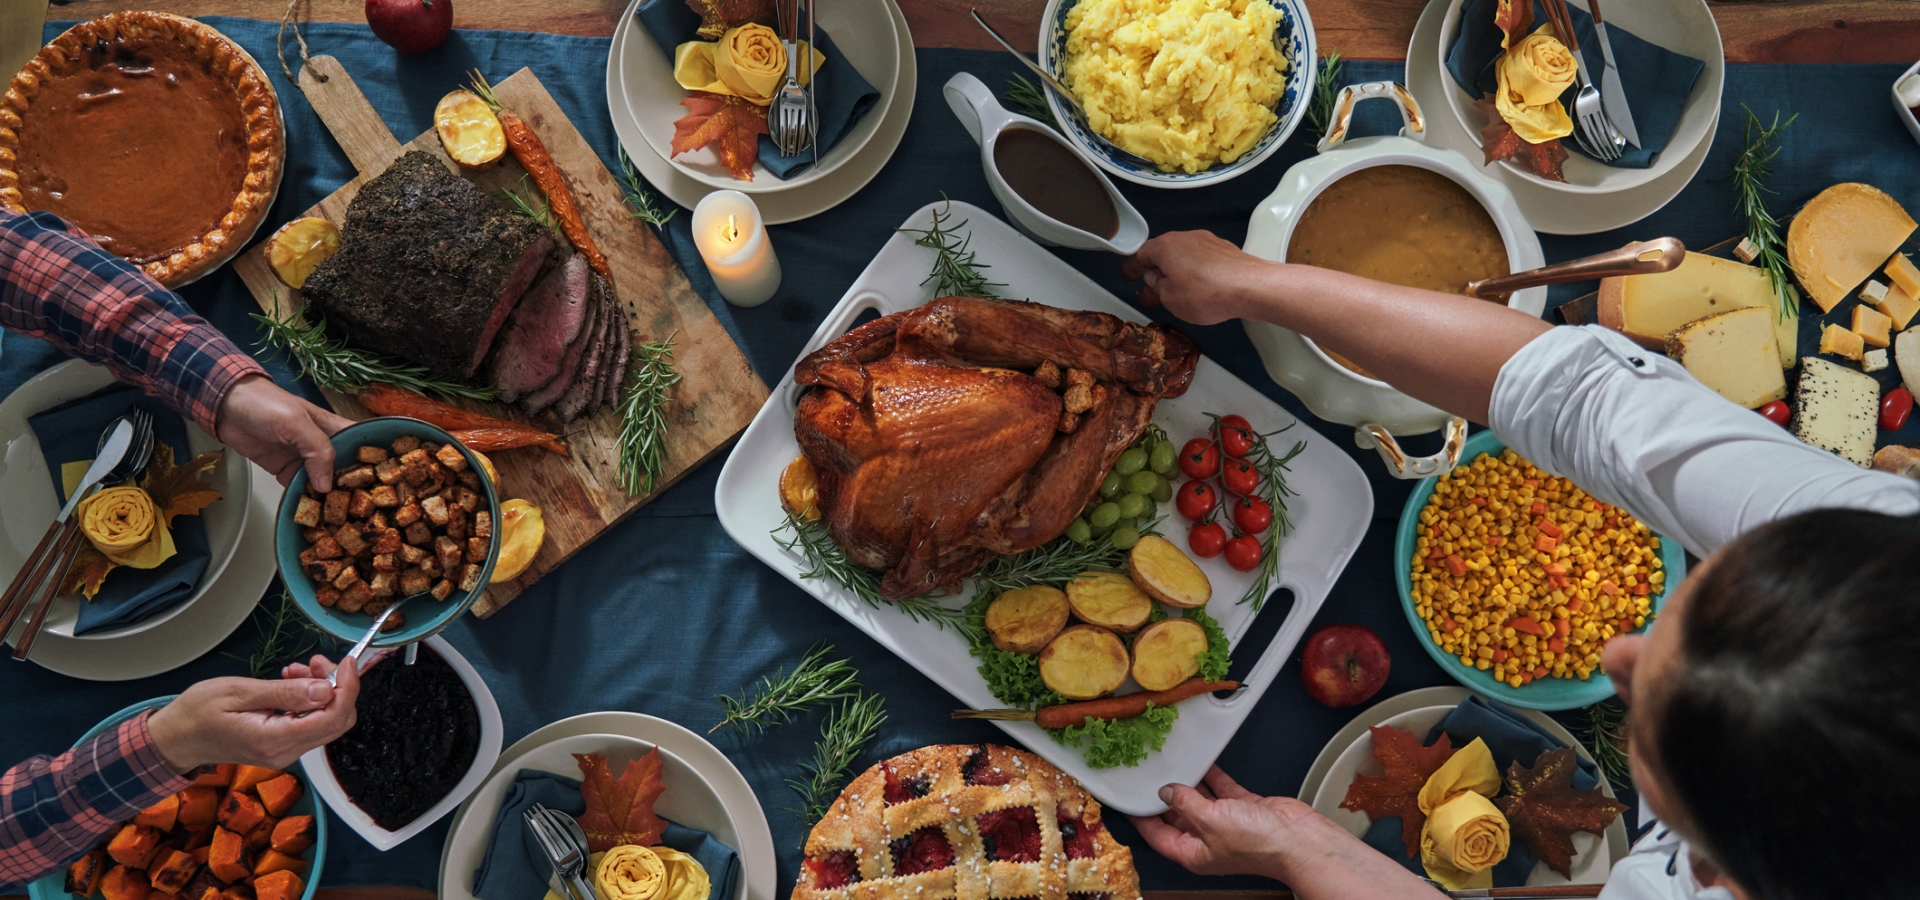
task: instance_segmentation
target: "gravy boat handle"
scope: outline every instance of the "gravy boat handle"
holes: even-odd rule
[[[1606,277],[1667,272],[1681,264],[1687,252],[1682,242],[1671,236],[1635,243],[1612,251],[1525,271],[1469,283],[1463,292],[1470,297],[1489,299],[1527,288]]]

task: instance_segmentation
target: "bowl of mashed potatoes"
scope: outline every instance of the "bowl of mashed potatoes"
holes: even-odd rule
[[[1067,139],[1088,159],[1118,178],[1160,188],[1189,188],[1228,180],[1266,160],[1304,119],[1317,75],[1315,38],[1307,10],[1302,0],[1050,0],[1043,17],[1039,46],[1040,63],[1071,89],[1086,114],[1084,118],[1050,91],[1047,100]]]

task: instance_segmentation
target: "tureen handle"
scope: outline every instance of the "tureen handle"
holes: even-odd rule
[[[1362,449],[1372,448],[1378,451],[1390,474],[1399,479],[1418,479],[1444,474],[1457,466],[1463,453],[1467,432],[1466,419],[1457,416],[1449,419],[1445,427],[1445,439],[1441,452],[1425,457],[1408,457],[1385,427],[1373,424],[1363,424],[1356,428],[1355,443]]]
[[[1393,82],[1368,82],[1348,86],[1342,89],[1334,105],[1334,116],[1326,134],[1317,144],[1317,152],[1323,153],[1340,145],[1346,140],[1354,107],[1362,100],[1378,98],[1395,100],[1399,108],[1404,124],[1398,135],[1423,142],[1426,131],[1423,115],[1417,102],[1404,86]]]

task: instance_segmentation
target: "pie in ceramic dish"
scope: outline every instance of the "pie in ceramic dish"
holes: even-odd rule
[[[248,241],[269,211],[282,174],[286,138],[275,91],[265,73],[244,50],[211,27],[188,18],[153,12],[121,12],[76,25],[44,47],[15,77],[0,104],[0,203],[17,211],[52,211],[87,232],[104,248],[136,264],[169,288],[187,283],[219,267]]]
[[[1100,806],[1074,779],[1032,753],[997,745],[933,745],[895,757],[867,769],[844,790],[809,835],[793,900],[1007,900],[1139,900],[1140,890],[1130,851],[1103,826]]]

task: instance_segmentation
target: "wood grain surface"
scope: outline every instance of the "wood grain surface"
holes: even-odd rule
[[[648,497],[632,497],[616,485],[618,418],[608,406],[565,427],[570,457],[530,447],[489,454],[500,474],[501,496],[525,498],[543,510],[547,539],[530,567],[516,579],[491,585],[472,610],[482,618],[498,610],[601,533],[726,446],[751,420],[769,395],[767,387],[671,259],[651,229],[628,216],[621,187],[530,70],[524,69],[494,87],[501,104],[527,120],[573,185],[586,224],[611,265],[614,284],[637,342],[674,336],[678,369],[684,378],[669,406],[664,479]],[[452,168],[432,130],[402,148],[335,58],[316,55],[300,73],[301,88],[361,174],[306,213],[340,223],[359,188],[407,150],[422,150],[438,156]],[[234,260],[233,266],[266,311],[282,318],[301,308],[299,296],[271,274],[261,244]],[[462,174],[490,193],[516,185],[525,172],[508,156],[489,170]],[[336,411],[355,420],[372,415],[350,395],[324,392]],[[462,407],[515,419],[514,415],[496,404],[462,401]]]
[[[1728,62],[1911,62],[1920,57],[1920,2],[1913,0],[1741,0],[1734,2],[1709,3],[1721,28]],[[1424,0],[1310,0],[1309,7],[1321,48],[1335,47],[1352,58],[1401,60]],[[970,8],[978,8],[1002,33],[1032,49],[1045,0],[898,0],[919,47],[992,48],[991,42],[966,15]],[[537,31],[596,36],[610,36],[627,0],[455,0],[455,23],[457,27]],[[119,9],[161,9],[186,15],[233,15],[279,20],[288,0],[78,0],[50,9],[50,16],[63,19],[89,18]],[[363,21],[362,0],[295,0],[300,21]]]

